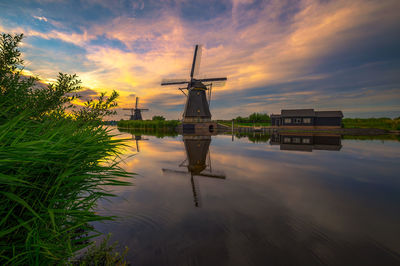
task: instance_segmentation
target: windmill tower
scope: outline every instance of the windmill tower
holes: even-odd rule
[[[123,108],[123,110],[130,110],[131,112],[131,114],[126,116],[130,116],[130,120],[143,120],[141,112],[143,111],[147,111],[150,109],[142,108],[138,108],[139,102],[139,97],[136,97],[136,101],[135,108]]]
[[[204,177],[222,179],[226,179],[226,175],[220,172],[219,173],[212,169],[211,164],[211,159],[210,155],[209,148],[211,141],[211,136],[200,136],[184,135],[183,140],[187,157],[183,162],[179,164],[179,167],[186,167],[188,171],[174,170],[162,168],[163,173],[180,174],[186,175],[190,173],[190,178],[192,189],[194,203],[195,207],[200,207],[201,205],[199,186],[195,177]]]
[[[179,88],[186,96],[186,102],[183,114],[183,130],[187,129],[192,130],[198,129],[200,132],[205,133],[203,129],[212,129],[216,128],[216,123],[211,122],[211,114],[209,109],[211,98],[211,91],[213,86],[219,86],[224,85],[224,83],[227,79],[226,77],[218,78],[196,78],[199,72],[202,48],[199,44],[195,46],[193,61],[190,74],[190,79],[187,80],[183,79],[164,79],[161,83],[162,86],[169,85],[178,85],[187,84],[187,88]],[[208,100],[206,93],[208,90]],[[188,90],[186,94],[184,90]]]

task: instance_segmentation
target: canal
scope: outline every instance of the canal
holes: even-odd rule
[[[129,147],[125,150],[121,167],[136,174],[132,186],[112,188],[117,197],[99,202],[98,213],[119,216],[115,221],[95,224],[96,229],[105,234],[112,233],[112,241],[118,241],[120,246],[129,248],[127,258],[134,265],[314,265],[322,264],[337,265],[400,265],[400,143],[396,137],[370,139],[327,135],[302,135],[296,134],[265,136],[249,136],[233,137],[229,135],[205,136],[172,136],[158,137],[131,132],[121,132],[121,138],[129,138]]]

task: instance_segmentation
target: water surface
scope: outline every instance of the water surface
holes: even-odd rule
[[[119,197],[98,203],[100,212],[121,217],[115,221],[95,225],[103,233],[112,233],[112,239],[129,248],[128,259],[134,265],[316,265],[320,264],[337,265],[400,265],[400,143],[395,140],[365,140],[343,139],[333,136],[254,136],[233,139],[229,136],[196,137],[178,136],[161,138],[123,133],[123,137],[132,138],[131,146],[124,154],[124,169],[137,173],[133,181],[134,186],[118,188],[115,192]]]

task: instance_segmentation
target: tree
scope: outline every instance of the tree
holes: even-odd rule
[[[166,120],[165,117],[161,116],[158,116],[156,115],[152,117],[152,120],[155,121],[165,121]]]
[[[73,99],[80,98],[78,91],[82,89],[81,82],[75,74],[69,74],[59,73],[56,82],[48,85],[39,82],[38,78],[32,77],[27,77],[22,74],[24,60],[20,59],[21,53],[17,47],[23,38],[23,34],[13,35],[2,33],[0,36],[0,107],[8,110],[7,117],[0,117],[0,123],[2,119],[8,119],[21,113],[29,110],[30,114],[30,118],[38,120],[53,117],[55,118],[66,117],[73,119],[87,121],[100,121],[104,116],[116,113],[110,109],[116,107],[118,94],[115,90],[108,98],[105,93],[101,93],[97,100],[90,100],[86,102],[83,108],[76,110],[71,103]]]

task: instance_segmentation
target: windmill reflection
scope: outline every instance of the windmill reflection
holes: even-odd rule
[[[326,134],[294,133],[276,133],[271,135],[270,144],[273,145],[280,145],[280,150],[305,151],[311,152],[314,150],[325,150],[338,151],[342,148],[341,141],[341,135],[331,134]]]
[[[143,135],[136,135],[132,134],[132,139],[135,140],[136,144],[136,151],[139,152],[140,152],[139,146],[139,142],[142,141],[144,141],[149,140],[143,137],[141,136]]]
[[[194,204],[197,208],[201,206],[199,186],[195,177],[205,177],[212,178],[225,179],[226,177],[224,173],[218,172],[212,169],[211,162],[211,158],[209,148],[211,141],[211,136],[183,135],[183,140],[186,153],[186,159],[178,165],[187,169],[187,171],[168,169],[163,168],[162,170],[164,173],[168,173],[190,175]]]

